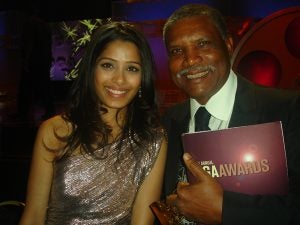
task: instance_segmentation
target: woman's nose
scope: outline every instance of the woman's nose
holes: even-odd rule
[[[121,69],[117,69],[114,73],[113,77],[113,81],[117,83],[123,83],[125,79],[125,75],[123,70]]]

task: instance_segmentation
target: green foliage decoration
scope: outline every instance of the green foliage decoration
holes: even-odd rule
[[[72,53],[72,57],[77,58],[79,58],[78,59],[73,68],[66,74],[65,79],[67,80],[71,80],[75,79],[78,75],[78,68],[80,64],[81,60],[81,57],[77,57],[82,53],[82,50],[86,47],[87,43],[91,40],[91,36],[93,32],[94,31],[100,26],[111,21],[111,17],[106,19],[91,19],[79,20],[79,22],[74,25],[67,24],[66,22],[62,22],[61,28],[63,32],[66,39],[71,41]]]

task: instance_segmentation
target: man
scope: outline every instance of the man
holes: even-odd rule
[[[169,109],[164,116],[164,122],[168,132],[169,146],[165,178],[164,190],[167,197],[167,203],[178,213],[184,216],[187,220],[210,224],[235,225],[248,225],[270,224],[275,225],[300,224],[300,103],[299,94],[263,87],[253,84],[234,73],[231,69],[230,59],[233,51],[233,41],[227,31],[224,19],[218,11],[205,5],[189,4],[175,11],[166,22],[163,33],[169,59],[169,68],[172,79],[175,84],[190,96],[190,99]],[[204,107],[210,113],[208,129],[215,130],[246,125],[257,124],[275,121],[282,121],[287,156],[290,187],[288,196],[264,196],[260,195],[254,196],[226,191],[197,164],[191,156],[187,154],[183,155],[181,140],[181,134],[185,132],[193,132],[196,125],[194,116],[199,107]],[[185,169],[190,170],[198,179],[197,184],[189,184],[185,182]]]

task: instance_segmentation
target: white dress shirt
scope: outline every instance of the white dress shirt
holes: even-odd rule
[[[231,69],[229,76],[227,80],[223,86],[216,94],[212,96],[204,106],[211,116],[209,123],[209,128],[212,130],[218,130],[228,128],[228,127],[232,112],[237,88],[237,78],[234,72]],[[197,111],[199,107],[204,105],[199,104],[194,98],[190,98],[190,103],[191,111],[189,126],[189,132],[194,132],[195,128],[195,123],[194,116]]]

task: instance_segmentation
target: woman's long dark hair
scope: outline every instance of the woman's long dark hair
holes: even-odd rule
[[[67,108],[63,118],[72,124],[72,132],[67,138],[67,143],[62,155],[70,155],[79,146],[82,152],[95,156],[94,151],[109,144],[108,139],[110,135],[111,129],[100,117],[101,110],[99,99],[96,93],[94,77],[94,72],[97,58],[109,43],[116,40],[128,41],[136,45],[140,53],[142,71],[141,90],[141,97],[137,96],[129,103],[125,119],[123,130],[119,139],[122,140],[128,138],[139,145],[144,141],[151,141],[154,137],[155,128],[159,127],[159,120],[157,107],[155,99],[154,79],[155,71],[153,56],[149,45],[143,34],[130,24],[125,22],[111,22],[98,28],[93,35],[80,64],[78,76],[75,80],[70,90]],[[101,156],[97,155],[97,157],[104,158],[106,154],[104,151]],[[134,152],[135,156],[140,154]]]

